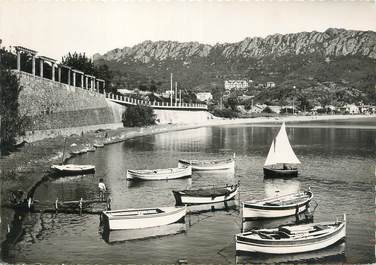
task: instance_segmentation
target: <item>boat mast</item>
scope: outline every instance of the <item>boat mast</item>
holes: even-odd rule
[[[66,144],[67,139],[65,136],[64,143],[63,152],[62,156],[62,160],[61,164],[63,165],[64,163],[64,159]]]
[[[172,98],[173,84],[172,82],[173,78],[173,73],[171,73],[170,78],[170,106],[172,106]]]

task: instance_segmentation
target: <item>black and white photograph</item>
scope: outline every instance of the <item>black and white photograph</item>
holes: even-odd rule
[[[370,0],[13,0],[0,0],[0,264],[257,264],[375,264],[376,182],[376,0]]]

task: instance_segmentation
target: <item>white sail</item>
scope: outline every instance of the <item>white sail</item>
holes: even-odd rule
[[[278,163],[295,164],[300,164],[299,160],[296,156],[289,142],[285,127],[285,123],[283,121],[283,123],[278,134],[274,139],[271,146],[266,160],[264,165],[266,166],[271,165],[280,164]]]

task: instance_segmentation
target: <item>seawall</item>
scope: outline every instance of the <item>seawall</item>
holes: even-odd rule
[[[69,85],[33,75],[28,73],[15,71],[19,78],[22,89],[19,96],[19,110],[21,115],[28,118],[25,135],[19,138],[29,142],[60,136],[68,136],[72,134],[80,134],[99,129],[114,129],[122,127],[122,114],[125,110],[126,106],[118,104],[108,99],[103,95],[89,90]],[[180,124],[201,123],[213,119],[212,115],[206,111],[198,110],[193,111],[183,110],[167,110],[155,109],[156,118],[158,124]]]
[[[173,110],[166,110],[154,109],[154,113],[156,114],[156,118],[159,124],[188,124],[203,123],[214,118],[214,116],[208,112],[207,111],[203,111]]]
[[[101,124],[121,123],[121,114],[125,107],[111,102],[105,99],[103,95],[91,91],[46,79],[22,72],[18,72],[20,83],[23,88],[19,96],[20,114],[25,115],[30,118],[30,122],[27,127],[27,130],[45,130],[96,125]]]

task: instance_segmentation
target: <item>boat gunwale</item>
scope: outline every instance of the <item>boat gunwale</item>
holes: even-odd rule
[[[162,207],[150,208],[130,209],[121,210],[109,211],[103,211],[102,213],[110,220],[118,220],[135,219],[139,219],[154,218],[166,216],[176,214],[187,210],[186,206],[182,207]],[[139,215],[139,214],[131,216],[115,216],[110,213],[113,212],[124,212],[129,211],[131,212],[132,210],[136,212],[151,210],[155,210],[158,209],[162,211],[161,213],[158,213],[146,215]],[[166,211],[166,210],[171,208],[171,211]]]
[[[178,190],[180,191],[173,190],[172,192],[181,196],[181,197],[186,196],[184,197],[196,198],[194,197],[201,198],[216,198],[221,196],[229,197],[229,196],[238,191],[239,187],[239,184],[235,184],[235,185],[220,187],[216,188],[218,189],[222,188],[226,189],[227,188],[231,188],[227,194],[227,196],[226,195],[226,193],[217,195],[216,196],[202,195],[197,195],[183,194],[180,192],[190,191],[192,190]],[[208,190],[211,188],[207,188]],[[204,190],[206,189],[201,189]],[[199,188],[198,190],[200,190]]]
[[[263,238],[258,239],[250,238],[244,234],[253,232],[258,230],[248,231],[250,232],[236,234],[236,243],[251,245],[256,245],[263,246],[267,245],[269,247],[275,247],[286,246],[284,247],[299,245],[310,245],[314,243],[320,242],[338,234],[344,229],[346,229],[346,221],[341,221],[337,222],[333,222],[327,223],[332,225],[339,224],[334,230],[324,234],[313,237],[308,237],[310,238],[305,237],[292,239],[291,238],[271,239],[261,239]],[[311,226],[317,225],[324,224],[322,223],[316,223]],[[293,243],[289,245],[287,243]],[[315,241],[317,242],[310,242]]]
[[[207,165],[212,165],[225,164],[229,164],[234,162],[235,160],[232,158],[227,158],[225,159],[204,160],[195,160],[181,159],[180,158],[178,162],[183,163],[181,164],[186,164],[194,166]]]
[[[297,203],[293,203],[284,205],[264,205],[269,201],[271,201],[290,196],[296,194],[294,193],[276,197],[274,198],[268,198],[261,200],[253,202],[251,201],[246,201],[242,202],[243,207],[246,208],[263,209],[267,210],[269,209],[274,210],[272,209],[280,210],[284,210],[296,207],[297,206],[301,206],[306,204],[310,202],[313,198],[313,193],[309,191],[305,192],[309,197]],[[259,204],[263,202],[265,203],[263,204]]]
[[[185,172],[186,171],[190,171],[192,167],[188,166],[186,167],[167,168],[165,169],[148,169],[136,170],[128,169],[127,172],[137,175],[154,175],[152,176],[161,175],[168,175]],[[166,170],[166,172],[159,172],[162,170]],[[167,170],[173,170],[168,172]],[[158,172],[155,172],[156,171]]]

